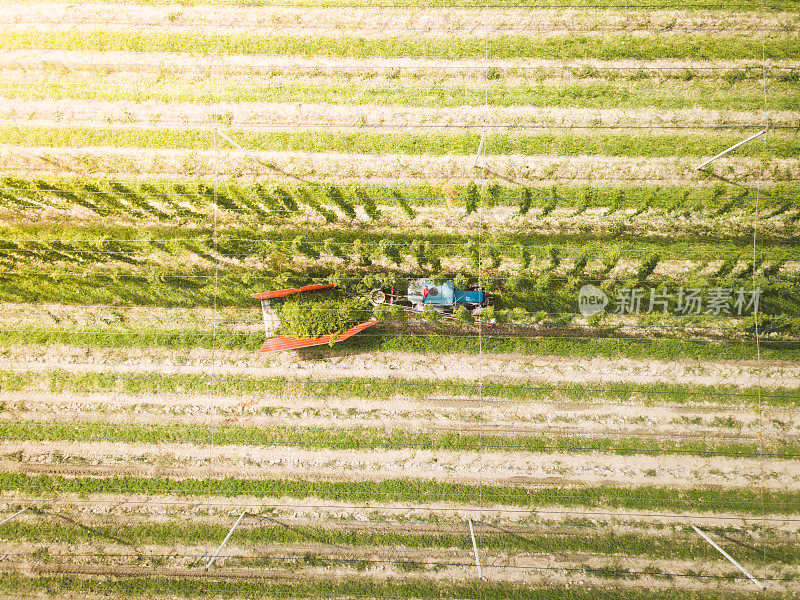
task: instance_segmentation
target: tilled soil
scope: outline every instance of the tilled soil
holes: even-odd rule
[[[71,515],[91,523],[93,518],[115,520],[121,515],[131,520],[140,519],[167,522],[171,519],[207,519],[210,524],[229,524],[243,512],[315,526],[329,522],[379,523],[391,527],[392,523],[408,524],[431,523],[457,524],[463,528],[470,518],[480,527],[484,524],[520,527],[539,524],[546,527],[572,525],[595,528],[624,526],[645,528],[649,531],[691,531],[688,522],[693,522],[704,528],[720,528],[733,531],[764,530],[766,535],[785,536],[796,535],[800,529],[800,520],[788,515],[747,515],[734,510],[724,510],[720,507],[710,511],[703,511],[700,505],[679,512],[665,505],[659,511],[605,508],[594,509],[556,505],[529,508],[489,503],[474,497],[470,503],[457,502],[441,498],[423,502],[397,500],[392,502],[354,502],[346,499],[294,498],[277,496],[265,498],[240,495],[227,498],[200,495],[188,496],[124,493],[84,494],[64,493],[55,498],[44,498],[23,492],[7,491],[0,494],[0,506],[6,512],[15,512],[26,505],[49,513]],[[36,517],[23,515],[21,520],[25,521]]]
[[[209,546],[149,546],[136,553],[129,547],[110,544],[99,557],[92,557],[93,545],[49,546],[49,553],[57,559],[60,551],[75,558],[76,550],[83,553],[66,565],[59,565],[56,570],[45,562],[31,560],[24,562],[24,568],[42,575],[49,572],[121,577],[142,576],[194,578],[205,577],[215,580],[234,580],[257,579],[280,581],[298,580],[302,577],[327,580],[349,575],[382,579],[427,580],[449,581],[475,578],[475,562],[470,550],[404,550],[397,548],[369,548],[349,547],[345,549],[315,546],[270,545],[255,549],[232,545],[227,547],[212,571],[207,573],[199,565],[209,554]],[[578,553],[555,555],[518,552],[513,554],[482,551],[481,555],[484,577],[490,581],[512,583],[562,583],[580,577],[599,584],[608,576],[591,576],[593,571],[608,569],[628,575],[628,586],[646,583],[648,587],[666,589],[675,588],[703,589],[708,583],[687,575],[699,572],[716,580],[732,574],[733,567],[724,561],[653,560],[629,557],[594,557]],[[166,556],[173,566],[146,567],[126,566],[120,563],[147,562],[147,555]],[[298,566],[295,561],[306,562],[311,555],[319,566]],[[714,581],[716,585],[733,590],[737,582]],[[0,566],[3,571],[15,570],[20,567],[3,561]],[[401,562],[420,564],[420,569],[401,569]],[[235,565],[259,560],[262,564],[254,568]],[[776,577],[774,570],[760,572],[765,579]],[[793,584],[782,581],[769,583],[782,587]],[[358,569],[352,564],[359,561],[364,562]],[[757,565],[746,565],[755,572]],[[672,577],[658,576],[665,572]]]
[[[20,372],[66,370],[74,373],[125,372],[152,372],[196,374],[238,374],[262,377],[283,376],[294,378],[365,378],[416,379],[471,382],[477,381],[521,384],[616,383],[623,382],[635,385],[659,383],[684,385],[717,386],[723,381],[726,386],[774,388],[800,388],[800,365],[786,361],[738,361],[734,360],[706,361],[688,359],[668,361],[646,359],[552,356],[525,356],[506,354],[437,354],[433,357],[423,353],[398,352],[362,353],[344,350],[327,354],[325,358],[291,352],[262,356],[252,351],[196,348],[189,351],[152,348],[95,348],[53,344],[48,347],[17,345],[6,348],[0,362],[0,369]]]
[[[28,391],[0,393],[0,399],[6,407],[0,419],[46,423],[58,422],[124,424],[152,426],[205,424],[220,428],[235,426],[273,429],[288,426],[343,429],[370,427],[394,431],[471,434],[513,437],[523,435],[572,436],[590,439],[597,437],[624,437],[659,440],[679,440],[706,439],[710,441],[752,442],[762,440],[767,444],[798,439],[800,435],[800,412],[790,409],[733,406],[637,405],[634,397],[629,402],[604,400],[600,402],[538,402],[443,398],[419,399],[405,398],[400,394],[390,397],[349,397],[345,394],[323,398],[290,393],[252,398],[181,394],[136,396],[123,393],[74,394]]]
[[[720,37],[760,34],[763,29],[769,37],[789,36],[800,29],[797,16],[791,13],[734,12],[698,10],[654,10],[645,14],[640,11],[573,9],[559,10],[525,9],[459,9],[336,7],[314,9],[273,6],[148,6],[125,4],[86,3],[72,4],[38,2],[32,3],[6,4],[1,24],[72,27],[79,26],[100,26],[104,29],[130,28],[186,31],[190,28],[225,33],[264,31],[281,34],[338,33],[370,37],[406,34],[452,36],[478,36],[482,34],[527,35],[544,32],[549,36],[583,34],[606,34],[612,32],[645,35],[661,34],[680,35],[708,32]]]
[[[372,130],[397,129],[423,131],[429,128],[473,128],[489,126],[496,132],[522,127],[533,127],[534,131],[567,128],[596,128],[628,130],[635,125],[634,133],[651,134],[653,130],[669,126],[678,127],[682,133],[696,126],[699,131],[708,127],[752,127],[753,112],[693,109],[674,110],[634,109],[587,109],[544,107],[461,106],[440,108],[369,104],[344,105],[302,103],[218,103],[148,102],[84,100],[30,100],[8,99],[0,107],[0,125],[24,123],[29,126],[67,126],[106,127],[115,126],[156,128],[171,127],[215,127],[221,115],[225,116],[227,126],[256,131],[265,128],[286,128],[292,131],[332,128],[343,131],[368,127]],[[774,111],[769,114],[772,126],[791,127],[800,125],[800,115],[790,111]]]
[[[767,489],[787,491],[800,489],[800,473],[796,460],[770,458],[675,455],[671,454],[622,456],[604,452],[513,452],[495,449],[458,451],[417,449],[413,448],[364,450],[309,449],[295,446],[262,446],[202,444],[47,441],[0,441],[0,454],[8,456],[18,453],[19,460],[0,460],[0,469],[7,472],[64,474],[70,476],[103,476],[128,475],[140,477],[200,478],[272,478],[335,481],[378,481],[394,479],[433,479],[446,482],[494,485],[558,484],[565,487],[588,485],[701,487],[705,486],[748,487],[760,485]],[[287,443],[303,444],[303,440],[286,439]]]
[[[51,67],[104,69],[108,66],[113,72],[122,69],[145,70],[157,69],[166,72],[176,69],[199,71],[208,68],[220,70],[265,71],[290,69],[304,71],[332,70],[336,72],[348,71],[362,75],[375,71],[398,70],[418,73],[426,71],[484,75],[487,66],[483,58],[450,60],[391,57],[387,58],[371,57],[362,58],[289,55],[260,55],[226,54],[214,57],[187,53],[21,49],[0,52],[0,67],[26,67],[38,69]],[[603,60],[590,58],[569,60],[529,58],[492,59],[492,66],[503,71],[562,70],[566,67],[579,69],[589,67],[614,70],[713,69],[715,73],[724,73],[726,69],[760,68],[761,64],[760,59],[701,60],[665,59],[652,60],[618,59]],[[800,59],[777,59],[770,62],[773,68],[798,68]]]

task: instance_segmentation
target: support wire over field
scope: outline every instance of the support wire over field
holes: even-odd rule
[[[711,2],[451,2],[434,6],[413,0],[229,4],[208,2],[0,0],[0,572],[0,596],[31,600],[50,594],[136,600],[153,596],[200,597],[593,600],[751,599],[756,593],[786,600],[800,593],[800,380],[799,141],[800,7],[782,0]]]

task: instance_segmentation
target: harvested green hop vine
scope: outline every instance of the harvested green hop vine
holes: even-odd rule
[[[342,297],[337,295],[327,295],[323,298],[302,297],[303,295],[286,300],[278,310],[280,321],[279,334],[302,338],[314,338],[326,335],[340,333],[359,323],[366,321],[372,316],[372,308],[365,298]]]

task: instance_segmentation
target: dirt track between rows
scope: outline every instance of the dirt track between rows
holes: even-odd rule
[[[183,514],[207,516],[211,523],[229,522],[243,512],[314,523],[349,521],[386,523],[409,522],[459,523],[462,527],[470,518],[479,523],[484,521],[499,525],[523,526],[533,523],[549,527],[570,524],[576,519],[580,526],[614,527],[618,525],[684,531],[687,522],[693,522],[703,527],[749,530],[766,528],[770,535],[797,535],[800,531],[800,520],[794,516],[773,514],[749,515],[732,508],[713,507],[705,510],[699,505],[677,507],[665,505],[659,511],[612,508],[587,508],[554,504],[543,507],[525,507],[488,503],[475,496],[465,503],[445,498],[433,498],[424,503],[397,499],[385,502],[321,499],[312,495],[301,498],[275,496],[265,498],[243,495],[222,498],[218,496],[197,494],[190,496],[182,495],[121,493],[86,494],[64,493],[54,498],[8,490],[0,494],[0,505],[6,512],[16,512],[20,507],[29,506],[91,518],[116,518],[121,515],[154,520],[183,519]]]
[[[360,58],[292,55],[262,55],[228,54],[213,57],[200,54],[156,52],[32,50],[0,51],[0,67],[25,67],[38,69],[55,67],[72,69],[83,67],[116,71],[121,69],[146,70],[156,69],[168,72],[175,69],[196,71],[211,67],[222,71],[239,69],[243,72],[282,70],[330,71],[329,75],[335,75],[338,70],[362,74],[372,71],[397,70],[461,73],[484,74],[487,66],[482,58],[449,60],[394,57],[390,58]],[[625,59],[604,60],[596,59],[549,59],[526,58],[522,59],[492,59],[492,65],[504,71],[520,70],[525,71],[589,67],[620,70],[649,70],[696,69],[723,72],[727,69],[761,68],[761,60],[739,59],[722,60],[670,59],[647,60]],[[772,68],[800,68],[800,59],[778,59],[770,61]]]
[[[368,103],[351,105],[243,102],[231,103],[145,102],[59,99],[55,100],[34,100],[6,99],[0,107],[0,125],[55,126],[111,127],[115,126],[152,128],[175,127],[216,127],[222,115],[226,126],[256,131],[286,128],[295,131],[335,127],[342,131],[354,129],[401,129],[405,131],[456,131],[460,128],[492,127],[494,132],[502,132],[514,128],[533,128],[530,132],[576,128],[618,128],[646,135],[672,125],[685,134],[689,128],[698,127],[698,132],[708,127],[753,127],[754,118],[753,112],[697,109],[666,110],[644,109],[594,109],[539,107],[471,106],[431,108]],[[800,127],[800,115],[791,111],[772,111],[769,116],[773,127]]]
[[[285,352],[266,357],[250,350],[194,349],[188,351],[163,349],[89,348],[53,344],[46,347],[13,346],[6,349],[0,360],[0,369],[23,372],[28,371],[46,372],[60,369],[76,373],[118,372],[122,373],[149,372],[184,374],[247,375],[260,377],[321,378],[416,379],[444,381],[552,384],[628,383],[635,385],[658,383],[705,386],[725,386],[800,389],[800,365],[786,361],[763,361],[729,360],[712,361],[687,359],[670,361],[644,359],[491,354],[478,355],[437,353],[434,359],[423,353],[398,352],[362,353],[340,349],[320,355]]]
[[[800,490],[800,471],[796,460],[754,455],[746,457],[699,456],[664,453],[653,456],[637,454],[631,456],[599,451],[588,452],[554,451],[545,453],[488,448],[456,450],[429,450],[416,448],[361,450],[317,449],[303,447],[304,440],[285,439],[286,446],[264,446],[215,444],[48,441],[0,441],[0,454],[7,457],[17,454],[20,460],[0,460],[0,469],[6,472],[101,477],[126,475],[138,477],[197,478],[294,479],[332,481],[381,481],[397,479],[433,479],[444,482],[509,486],[555,485],[566,486],[673,486],[677,488],[704,487],[746,488],[761,484],[767,489],[785,491]]]
[[[470,551],[407,550],[351,547],[344,550],[321,547],[268,546],[256,552],[239,547],[229,547],[211,571],[205,571],[202,567],[170,566],[122,566],[119,561],[136,557],[129,547],[111,545],[100,559],[107,564],[98,564],[89,558],[78,557],[67,563],[53,564],[29,559],[16,563],[0,562],[0,570],[40,575],[53,574],[90,576],[179,578],[218,581],[255,581],[284,582],[306,580],[312,576],[315,580],[332,581],[343,577],[359,575],[381,580],[391,579],[409,582],[428,580],[469,582],[476,578],[474,559]],[[497,582],[537,584],[544,582],[554,584],[569,582],[602,583],[605,578],[593,576],[585,570],[605,567],[629,573],[624,587],[646,585],[650,588],[671,589],[677,588],[708,589],[709,576],[716,590],[725,589],[732,591],[742,584],[737,581],[726,581],[719,579],[734,574],[730,565],[723,561],[656,560],[628,557],[596,557],[572,553],[543,554],[520,552],[509,554],[483,551],[484,571],[487,580]],[[186,553],[197,563],[208,553],[207,547],[180,547],[176,549],[155,546],[138,555],[145,559],[150,552],[172,554],[177,550],[178,556],[168,562],[187,562]],[[397,567],[397,561],[412,561],[422,564],[439,565],[438,569],[422,568],[410,573]],[[237,567],[232,565],[249,558],[267,563],[269,559],[284,567]],[[299,559],[301,565],[311,549],[314,555],[324,566],[288,566]],[[772,590],[791,588],[791,583],[769,582]],[[770,568],[770,572],[759,571],[765,579],[775,577],[776,573]],[[94,549],[89,545],[77,546],[85,552]],[[57,559],[59,547],[55,545],[53,558]],[[122,557],[115,559],[114,550],[122,553]],[[660,577],[659,573],[672,574],[669,578]],[[357,561],[364,561],[363,566],[353,565]],[[705,577],[697,578],[698,569]],[[68,557],[71,549],[65,548]]]
[[[65,420],[76,423],[98,423],[152,426],[178,425],[195,426],[207,419],[210,427],[238,426],[270,429],[291,426],[346,429],[371,427],[394,431],[505,436],[576,436],[581,438],[626,437],[657,440],[699,440],[753,443],[762,439],[769,448],[777,441],[790,441],[800,439],[800,412],[791,409],[763,408],[761,412],[749,407],[731,406],[638,405],[634,402],[577,403],[566,401],[537,402],[490,400],[408,399],[398,395],[391,397],[346,397],[345,393],[330,399],[291,393],[245,400],[240,396],[213,396],[186,394],[140,395],[117,393],[74,394],[28,391],[0,393],[0,400],[7,405],[1,420],[55,423]]]
[[[314,9],[276,6],[229,6],[187,5],[147,6],[122,3],[91,3],[69,4],[54,2],[7,3],[1,24],[22,26],[99,27],[105,29],[143,29],[156,28],[161,31],[185,31],[212,32],[226,34],[264,32],[287,34],[336,33],[369,37],[410,34],[436,36],[528,35],[544,32],[548,35],[598,35],[612,33],[639,35],[678,35],[707,33],[722,37],[760,34],[762,28],[769,37],[789,36],[800,29],[797,17],[791,13],[773,13],[696,10],[654,10],[646,14],[633,10],[475,8],[471,9],[446,8],[332,7]]]

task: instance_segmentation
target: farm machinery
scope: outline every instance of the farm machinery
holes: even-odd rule
[[[377,289],[371,291],[370,300],[374,306],[385,305],[397,305],[410,312],[421,313],[427,305],[445,315],[452,315],[458,307],[463,306],[470,310],[473,316],[478,316],[488,304],[488,295],[477,286],[470,290],[456,290],[453,282],[448,280],[438,285],[427,278],[413,280],[409,286],[406,294],[396,293],[393,287],[388,291]]]
[[[446,317],[452,318],[457,308],[462,306],[467,308],[473,316],[479,316],[489,302],[487,293],[476,286],[470,290],[456,290],[452,280],[437,284],[425,278],[413,280],[404,294],[398,292],[392,287],[387,290],[373,289],[370,293],[368,299],[373,306],[396,306],[402,310],[414,313],[421,313],[428,305]],[[252,294],[254,298],[260,300],[265,331],[267,338],[260,351],[264,353],[284,350],[297,349],[339,342],[345,340],[377,323],[377,319],[373,316],[342,331],[336,330],[321,336],[309,337],[298,337],[286,335],[273,336],[281,324],[280,312],[269,302],[302,293],[336,289],[335,284],[315,284],[296,288],[289,288],[267,292]],[[336,329],[335,322],[331,320],[331,329]]]

